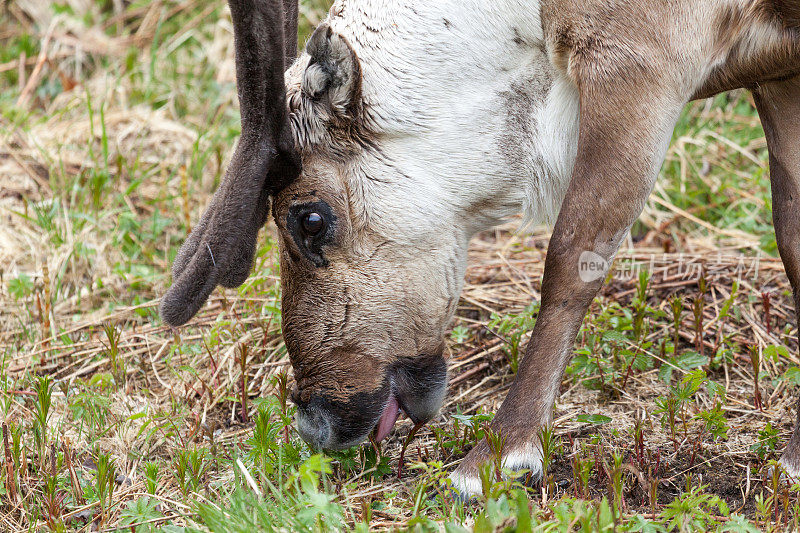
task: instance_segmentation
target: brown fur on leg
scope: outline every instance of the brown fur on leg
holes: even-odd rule
[[[586,79],[605,71],[602,65],[581,66],[572,57],[570,72],[577,73],[581,104],[578,154],[570,186],[561,209],[548,250],[543,281],[540,313],[515,380],[491,427],[504,438],[502,464],[510,470],[529,469],[537,478],[542,464],[538,434],[549,423],[564,369],[571,355],[574,342],[589,305],[602,285],[605,275],[588,276],[579,269],[586,255],[599,261],[607,269],[627,231],[639,215],[654,183],[676,120],[685,102],[671,79],[652,80],[651,73],[632,73],[626,80]],[[483,441],[471,451],[451,477],[455,487],[467,495],[481,489],[476,477],[479,467],[492,458],[488,445]],[[587,54],[596,63],[599,57]]]
[[[800,216],[800,122],[800,77],[784,82],[765,84],[755,91],[754,96],[765,131],[770,154],[770,169],[773,199],[773,220],[780,254],[793,289],[796,311],[800,316]],[[789,475],[793,477],[800,475],[800,404],[798,404],[798,416],[793,434],[786,446],[781,462]],[[800,317],[798,317],[798,326],[800,329]],[[800,10],[793,5],[791,9]]]

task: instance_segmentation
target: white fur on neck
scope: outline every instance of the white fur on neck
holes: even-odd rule
[[[571,176],[577,145],[578,107],[577,91],[567,80],[556,77],[545,52],[538,1],[441,0],[433,3],[408,0],[341,0],[335,4],[328,21],[334,31],[345,36],[358,54],[363,74],[363,97],[370,130],[374,130],[379,151],[365,151],[347,174],[354,188],[362,190],[365,214],[379,212],[384,216],[403,216],[403,224],[426,225],[444,216],[442,227],[453,224],[468,236],[497,224],[517,213],[525,213],[526,222],[553,222]]]

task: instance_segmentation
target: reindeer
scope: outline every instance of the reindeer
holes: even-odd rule
[[[229,0],[234,30],[242,134],[224,180],[174,261],[173,284],[160,303],[163,320],[174,327],[185,323],[198,311],[214,288],[240,286],[252,268],[257,232],[267,219],[270,204],[279,236],[284,338],[294,371],[298,432],[312,447],[337,451],[363,442],[374,429],[379,440],[389,435],[401,409],[415,424],[429,421],[441,407],[447,379],[443,337],[462,290],[469,238],[521,211],[532,221],[555,221],[543,278],[540,313],[515,381],[491,425],[505,440],[502,462],[508,469],[541,472],[540,429],[549,423],[563,373],[588,307],[604,281],[602,274],[587,280],[578,272],[582,256],[596,257],[604,273],[652,190],[679,114],[688,102],[738,88],[751,89],[765,129],[770,155],[774,221],[780,253],[800,308],[800,4],[792,0],[338,0],[296,60],[297,0]],[[491,456],[485,442],[475,446],[450,477],[464,496],[480,492],[477,468]],[[800,430],[795,429],[780,460],[788,474],[800,475]]]

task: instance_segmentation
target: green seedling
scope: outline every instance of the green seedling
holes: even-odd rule
[[[35,447],[41,464],[44,464],[48,442],[48,420],[52,403],[52,398],[53,386],[52,379],[48,376],[43,376],[38,379],[35,385],[36,401],[34,408],[33,430]]]
[[[680,339],[681,317],[684,303],[682,296],[676,295],[670,300],[672,314],[673,332],[674,336],[673,341],[673,355],[677,356]]]
[[[676,397],[671,393],[666,396],[656,398],[655,402],[657,407],[654,413],[662,415],[661,421],[662,427],[669,429],[670,435],[674,450],[677,452],[678,446],[676,425],[677,419],[677,413],[679,409],[679,403]]]
[[[779,462],[774,460],[769,462],[768,467],[768,475],[766,481],[771,490],[772,494],[773,519],[776,526],[781,523],[780,512],[780,508],[782,501],[781,495],[783,492],[783,484],[780,479],[785,475],[784,471]]]
[[[43,469],[44,484],[41,505],[45,519],[51,531],[64,531],[64,524],[62,516],[64,509],[64,503],[67,493],[60,488],[58,482],[58,459],[55,445],[51,445],[49,465]]]
[[[288,400],[289,396],[289,381],[287,372],[283,371],[275,375],[272,379],[272,384],[275,389],[275,394],[278,400],[280,407],[280,415],[284,422],[284,442],[289,442],[289,430],[291,426],[291,416],[289,412]]]
[[[504,316],[493,314],[489,323],[486,328],[504,341],[505,345],[503,351],[507,356],[512,373],[516,374],[521,356],[521,349],[523,337],[532,330],[535,324],[539,308],[539,303],[533,303],[528,306],[519,314],[511,314]]]
[[[196,492],[201,483],[202,477],[205,471],[205,450],[199,450],[195,448],[191,450],[180,450],[173,461],[173,465],[175,472],[175,477],[180,489],[184,496],[188,496],[189,493]]]
[[[502,481],[502,459],[505,446],[505,437],[499,432],[494,431],[494,429],[490,427],[486,427],[484,431],[487,444],[491,458],[491,463],[494,469],[495,480],[498,482]]]
[[[727,440],[728,436],[728,426],[724,408],[724,404],[726,397],[726,392],[724,386],[709,380],[707,384],[709,395],[713,398],[714,404],[710,410],[702,410],[695,416],[699,419],[704,421],[705,425],[705,430],[716,440]]]
[[[116,326],[110,323],[105,323],[103,326],[103,331],[106,337],[106,352],[110,362],[112,375],[117,386],[124,389],[127,377],[127,373],[125,361],[121,354],[119,344],[122,333]]]
[[[160,471],[160,466],[158,462],[152,461],[144,462],[145,484],[147,492],[152,495],[155,495],[157,490]]]
[[[612,510],[614,513],[616,524],[621,519],[625,502],[624,498],[623,465],[624,458],[622,454],[617,452],[612,452],[612,465],[609,471],[611,488],[613,496],[613,501]]]
[[[114,460],[107,454],[99,454],[98,452],[96,461],[95,492],[97,496],[101,510],[101,518],[104,524],[107,520],[107,510],[112,500],[116,482],[116,466]]]
[[[589,497],[589,481],[594,470],[595,462],[591,454],[583,444],[580,449],[575,454],[572,462],[573,474],[576,484],[576,496],[585,499]]]
[[[416,434],[425,424],[425,422],[422,422],[413,426],[403,443],[398,461],[397,475],[398,479],[402,479],[403,467],[405,458],[405,454],[408,446],[413,439]]]
[[[9,439],[9,434],[15,431],[19,434],[19,429],[14,426],[13,422],[8,423],[4,422],[2,425],[3,441],[3,446],[5,461],[5,488],[10,502],[16,502],[17,486],[15,473],[18,469],[19,459],[19,455],[14,453],[10,442],[13,438]]]
[[[759,432],[757,441],[750,447],[750,451],[756,454],[760,460],[764,460],[768,454],[774,452],[778,442],[779,429],[773,428],[770,422],[767,422],[764,428]]]
[[[771,523],[773,504],[772,504],[774,496],[766,496],[763,491],[757,494],[756,494],[754,499],[756,508],[756,515],[759,521],[763,523]]]
[[[640,340],[642,335],[645,316],[648,309],[647,300],[647,292],[650,280],[650,273],[646,270],[642,270],[639,274],[637,289],[637,295],[633,302],[634,314],[633,330],[635,339]]]
[[[237,348],[238,358],[240,369],[240,395],[241,419],[243,423],[248,424],[249,422],[249,418],[247,402],[248,398],[247,387],[247,358],[249,350],[248,344],[244,343],[240,343]]]
[[[695,350],[703,356],[705,348],[704,339],[704,321],[705,301],[704,296],[700,295],[693,299],[693,311],[695,334]]]
[[[728,505],[718,496],[705,493],[706,485],[694,486],[693,488],[666,506],[661,515],[670,531],[708,531],[710,524],[714,524],[716,515],[727,517],[730,513]]]
[[[550,474],[550,468],[555,454],[559,453],[561,449],[560,439],[555,434],[553,426],[548,424],[540,429],[537,435],[541,449],[542,455],[542,479],[543,499],[547,501],[547,495],[554,492],[555,481]]]
[[[462,325],[458,325],[452,329],[450,336],[454,343],[458,344],[462,344],[466,342],[470,337],[470,333],[469,329]]]
[[[634,421],[633,433],[634,439],[634,445],[636,460],[641,471],[645,469],[644,423],[644,420],[638,413]]]

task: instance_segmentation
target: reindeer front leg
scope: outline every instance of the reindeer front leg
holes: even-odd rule
[[[628,79],[598,80],[578,84],[581,103],[578,154],[572,178],[551,239],[545,265],[540,313],[514,383],[492,423],[492,428],[503,436],[503,466],[512,470],[529,469],[537,479],[541,473],[541,452],[538,435],[542,427],[550,423],[563,372],[571,354],[576,337],[589,305],[601,287],[607,270],[623,238],[641,212],[656,178],[678,116],[685,101],[677,88],[660,79]],[[465,496],[480,493],[479,466],[491,459],[487,443],[483,441],[474,448],[451,476],[453,486]],[[581,273],[579,266],[588,259],[601,265],[602,271],[593,276]]]
[[[793,290],[798,326],[800,331],[800,216],[800,132],[800,77],[790,80],[763,84],[754,91],[755,100],[765,131],[769,150],[773,205],[773,218],[779,252]],[[800,402],[798,402],[798,413],[794,431],[785,448],[781,463],[786,473],[794,479],[800,479]]]

